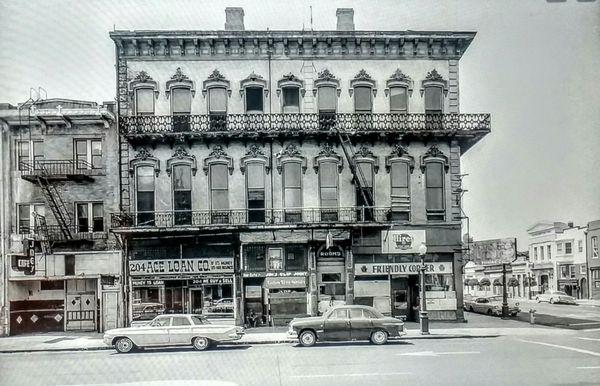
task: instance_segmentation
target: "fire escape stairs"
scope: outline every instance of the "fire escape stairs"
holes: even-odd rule
[[[44,172],[41,176],[37,176],[37,184],[41,189],[46,203],[51,210],[57,222],[58,227],[66,240],[72,240],[73,238],[70,227],[71,223],[71,217],[59,192],[52,180],[46,177]],[[46,234],[47,232],[47,225],[46,227]]]

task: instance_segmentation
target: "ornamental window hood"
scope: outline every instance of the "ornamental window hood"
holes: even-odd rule
[[[189,77],[185,75],[180,67],[178,67],[175,72],[171,77],[171,79],[166,82],[166,86],[165,93],[167,99],[169,98],[173,89],[180,88],[184,88],[189,89],[192,97],[194,97],[196,92],[195,85],[193,81],[189,79]]]
[[[386,98],[390,93],[390,89],[394,87],[403,87],[407,89],[408,94],[409,98],[412,95],[414,84],[413,80],[407,75],[405,74],[398,68],[391,76],[386,82],[386,87],[384,91]]]
[[[318,88],[323,87],[332,87],[336,89],[337,96],[339,97],[341,94],[340,82],[328,69],[324,69],[324,70],[320,72],[314,82],[313,95],[316,96]]]
[[[130,95],[134,95],[135,91],[139,89],[150,89],[153,91],[155,98],[158,98],[159,92],[158,84],[146,71],[142,70],[142,71],[138,72],[134,78],[134,79],[129,82],[129,89]]]
[[[356,87],[366,87],[370,88],[373,94],[373,97],[376,97],[377,91],[377,84],[375,80],[373,80],[371,76],[363,69],[361,69],[350,82],[349,95],[352,96]]]
[[[269,91],[266,80],[262,76],[253,72],[240,82],[240,96],[243,97],[246,90],[246,88],[253,87],[262,88],[264,93],[264,97],[268,97]]]
[[[202,93],[205,98],[209,89],[214,88],[223,88],[226,90],[229,97],[231,96],[231,92],[230,81],[225,78],[216,68],[208,77],[203,83]]]

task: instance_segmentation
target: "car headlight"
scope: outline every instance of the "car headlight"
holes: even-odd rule
[[[515,307],[518,307],[519,305],[518,301],[516,304],[515,302]]]

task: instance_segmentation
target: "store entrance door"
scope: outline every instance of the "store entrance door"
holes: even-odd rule
[[[200,314],[202,313],[203,303],[203,291],[200,289],[190,289],[190,309],[191,313]]]

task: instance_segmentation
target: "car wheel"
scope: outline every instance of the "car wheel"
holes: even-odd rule
[[[208,338],[202,337],[195,337],[193,341],[193,348],[199,351],[203,351],[209,348],[210,346],[210,342]]]
[[[549,302],[550,304],[554,304],[555,302],[553,298],[550,298]]]
[[[386,343],[387,343],[388,337],[387,333],[386,332],[381,330],[377,330],[372,333],[370,339],[371,343],[378,345],[382,345]]]
[[[474,312],[474,310],[472,306],[470,306],[469,310],[470,312]]]
[[[117,352],[122,353],[128,353],[132,351],[134,347],[134,345],[130,338],[124,337],[118,339],[115,344],[115,348]]]
[[[511,313],[512,318],[513,317],[516,317],[517,316],[517,312],[513,312],[515,313]]]
[[[314,332],[310,330],[305,330],[300,334],[299,339],[300,344],[304,347],[308,347],[313,346],[316,342],[316,336]]]
[[[541,303],[541,299],[540,301],[539,297],[536,297],[536,301],[539,303]]]
[[[493,314],[492,310],[490,309],[487,310],[487,315],[490,316],[494,315]]]

